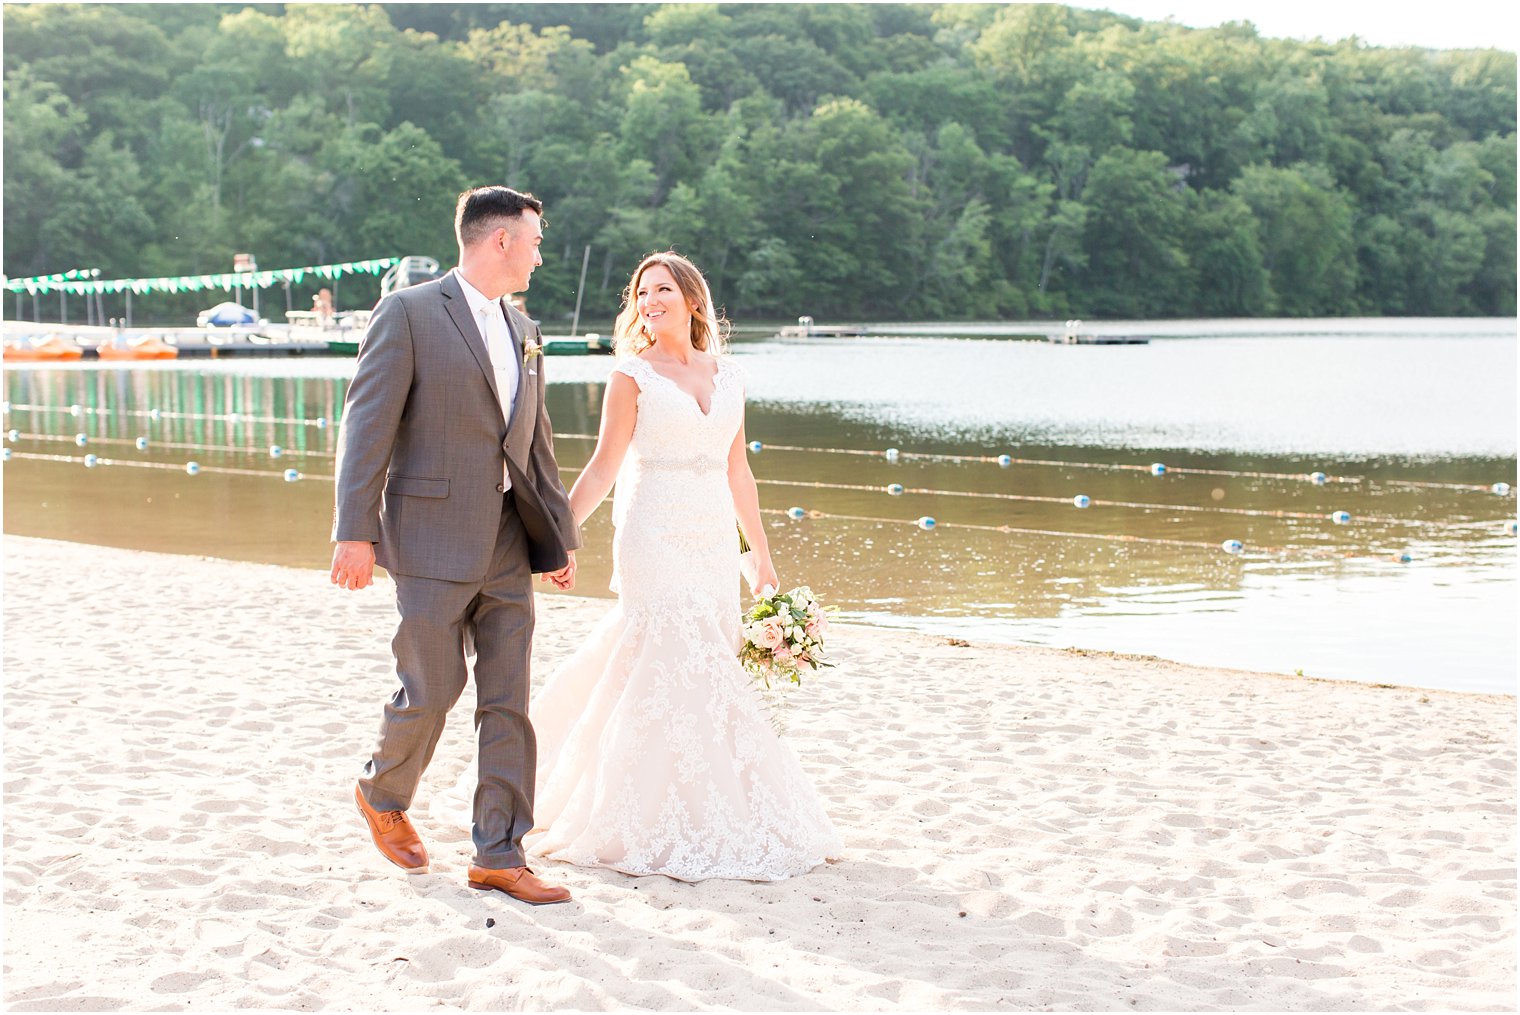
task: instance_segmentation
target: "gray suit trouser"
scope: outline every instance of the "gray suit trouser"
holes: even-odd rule
[[[534,625],[534,604],[525,532],[509,491],[505,496],[492,566],[481,582],[454,582],[395,573],[399,622],[392,644],[401,686],[385,707],[376,748],[360,779],[367,801],[379,811],[408,809],[444,728],[447,715],[460,696],[467,681],[466,655],[473,650],[477,700],[475,718],[479,747],[478,783],[473,803],[474,863],[492,869],[525,865],[521,839],[531,829],[537,743],[528,717],[531,639]]]

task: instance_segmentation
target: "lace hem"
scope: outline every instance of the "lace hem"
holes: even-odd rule
[[[840,842],[813,788],[788,748],[770,727],[757,693],[728,646],[725,632],[709,617],[657,609],[628,610],[618,606],[535,699],[529,711],[539,732],[540,774],[536,811],[540,827],[529,839],[530,851],[545,858],[694,881],[715,877],[762,881],[780,880],[806,871],[840,852]]]

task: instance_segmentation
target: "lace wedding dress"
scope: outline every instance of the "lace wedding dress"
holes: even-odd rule
[[[726,459],[743,417],[743,388],[732,363],[720,357],[709,410],[637,356],[616,366],[639,385],[635,430],[614,493],[613,587],[620,599],[533,699],[529,709],[539,745],[534,829],[525,841],[530,853],[550,859],[693,881],[716,877],[768,881],[795,876],[840,853],[842,845],[811,782],[773,728],[749,677],[737,660],[740,614],[737,536]]]

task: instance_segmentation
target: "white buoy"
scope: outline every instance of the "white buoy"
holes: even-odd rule
[[[293,468],[285,470],[284,475],[285,482],[295,482],[302,478],[299,471]]]
[[[83,458],[83,463],[86,468],[95,468],[99,463],[98,457],[94,454],[88,454]]]
[[[13,442],[18,440],[20,436],[20,430],[13,428],[7,431],[7,439]]]
[[[140,451],[145,450],[149,447],[149,441],[147,437],[143,436],[140,436],[135,439],[134,444],[135,448]]]
[[[930,516],[923,516],[916,520],[916,525],[923,530],[932,530],[936,525],[936,520]]]
[[[1509,484],[1502,482],[1497,482],[1491,486],[1491,492],[1498,496],[1507,496],[1511,489]]]
[[[1150,470],[1151,474],[1158,477],[1166,475],[1167,467],[1164,463],[1151,463]]]
[[[763,442],[756,440],[748,443],[748,449],[753,453],[760,453],[763,449]]]
[[[1308,477],[1309,481],[1315,485],[1323,486],[1328,482],[1328,478],[1326,474],[1322,472],[1311,472]]]
[[[1084,494],[1080,494],[1073,497],[1072,502],[1074,506],[1080,509],[1084,509],[1089,507],[1091,503],[1090,497]]]
[[[1006,453],[998,456],[997,461],[1000,467],[1006,468],[1011,466],[1012,462],[1012,457]]]
[[[185,466],[185,470],[187,474],[193,476],[198,474],[201,468],[198,462],[190,461]]]
[[[324,417],[318,417],[315,421],[315,426],[319,429],[325,429],[328,425],[328,420]]]
[[[87,445],[89,439],[87,435],[83,433],[77,433],[74,438],[74,443],[78,446],[83,446]]]
[[[234,412],[227,415],[226,420],[229,425],[235,425],[239,423],[241,418],[239,414]]]
[[[900,454],[899,449],[892,447],[885,450],[884,455],[887,461],[892,462],[898,461]]]
[[[1335,524],[1348,524],[1351,520],[1351,514],[1346,511],[1342,510],[1333,512],[1330,517]]]
[[[9,414],[11,410],[11,404],[7,399],[3,403],[3,414]]]
[[[154,408],[149,411],[148,415],[152,420],[157,421],[161,419],[162,414],[160,409]]]
[[[269,445],[268,453],[271,458],[280,458],[283,454],[283,448],[279,445]]]
[[[1237,539],[1227,539],[1221,543],[1221,549],[1225,552],[1232,555],[1239,554],[1243,551],[1243,543]]]
[[[71,416],[77,417],[81,415],[82,411],[82,407],[77,403],[75,404],[71,404],[68,410]]]
[[[896,496],[901,496],[904,492],[904,488],[901,484],[893,483],[886,486],[886,491],[889,495]]]
[[[11,458],[12,454],[12,449],[6,446],[3,450],[3,460],[8,462]]]
[[[806,516],[806,512],[802,507],[794,506],[787,509],[787,516],[795,520],[801,519]]]

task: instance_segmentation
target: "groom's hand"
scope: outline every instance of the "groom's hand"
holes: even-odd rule
[[[355,591],[372,585],[375,556],[373,544],[362,541],[340,541],[335,544],[330,581],[343,588]]]
[[[553,572],[547,572],[540,575],[540,582],[552,582],[560,591],[568,591],[573,589],[576,568],[575,551],[567,551],[568,563],[562,568]]]

